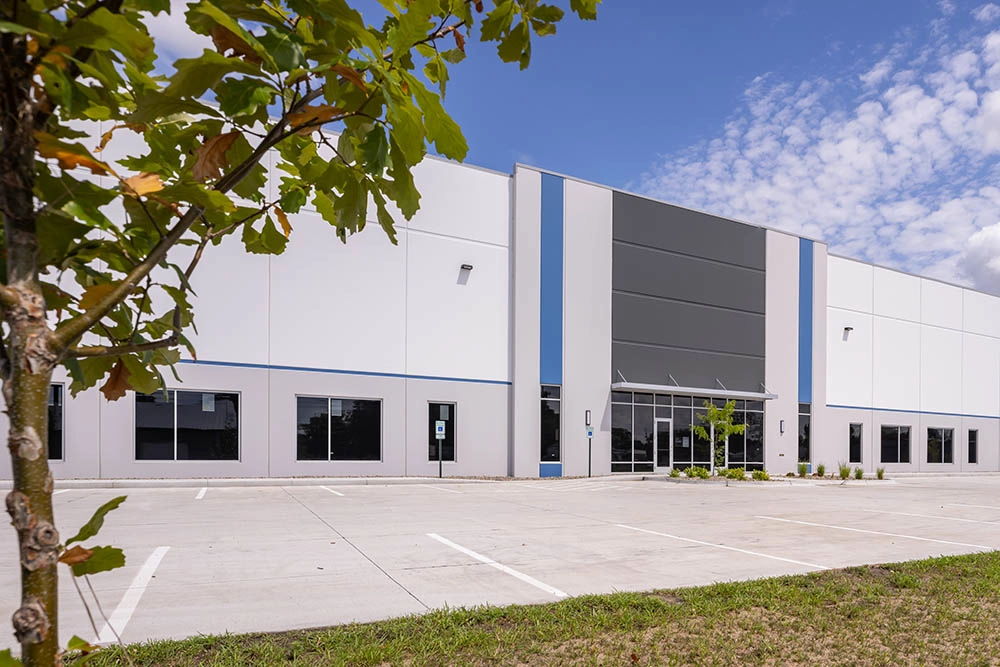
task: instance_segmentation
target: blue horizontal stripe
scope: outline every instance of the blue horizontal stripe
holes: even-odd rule
[[[443,381],[500,385],[510,386],[512,382],[493,380],[404,374],[336,369],[317,368],[233,362],[227,362],[200,360],[188,360],[182,359],[180,363],[199,365],[289,371],[315,372],[349,375],[423,380]]]
[[[878,411],[879,412],[886,412],[916,414],[927,415],[961,417],[983,419],[1000,419],[1000,416],[981,415],[958,413],[940,412],[913,410],[894,409],[841,405],[828,404],[826,407],[831,408]]]

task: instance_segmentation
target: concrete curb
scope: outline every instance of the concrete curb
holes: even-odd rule
[[[557,481],[534,478],[501,478],[497,479],[414,477],[301,477],[297,478],[211,478],[155,479],[76,479],[56,480],[54,489],[179,488],[318,486],[330,485],[335,486],[445,485],[470,484],[480,484],[494,482],[533,481]],[[568,481],[581,479],[627,481],[641,481],[643,476],[607,476],[560,478]],[[0,490],[9,490],[12,485],[11,480],[0,480]]]

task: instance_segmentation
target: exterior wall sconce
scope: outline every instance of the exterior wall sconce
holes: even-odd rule
[[[460,266],[461,270],[467,271],[471,271],[473,269],[473,265],[469,264],[463,264]]]
[[[784,434],[785,432],[785,421],[783,418],[779,423],[779,428],[780,434]]]
[[[849,337],[850,332],[852,332],[854,328],[850,326],[845,326],[843,330],[843,341],[847,341]]]

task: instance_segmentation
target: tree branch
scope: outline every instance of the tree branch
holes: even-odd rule
[[[20,299],[16,291],[5,285],[0,285],[0,306],[7,308],[11,308],[16,306],[20,303]]]
[[[153,351],[177,345],[179,338],[176,332],[161,340],[138,344],[130,344],[118,346],[105,346],[95,345],[70,347],[67,355],[74,358],[84,358],[118,356],[126,354]]]

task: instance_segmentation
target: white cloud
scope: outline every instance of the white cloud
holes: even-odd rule
[[[154,39],[159,57],[158,66],[162,68],[164,63],[171,64],[175,59],[183,58],[196,57],[205,49],[214,49],[211,38],[193,32],[187,24],[185,18],[185,13],[190,0],[170,0],[171,9],[169,13],[162,13],[148,19],[147,23],[150,33]]]
[[[905,43],[836,80],[818,77],[801,81],[781,81],[772,74],[755,78],[745,91],[743,104],[715,137],[664,159],[632,186],[651,195],[694,208],[827,240],[836,252],[1000,293],[1000,189],[993,185],[1000,182],[1000,31],[959,39],[937,37],[918,48]]]
[[[952,0],[939,0],[937,4],[941,13],[947,16],[954,14],[956,10],[956,6]]]
[[[975,20],[985,23],[989,23],[994,21],[998,18],[1000,18],[1000,6],[992,3],[987,3],[976,8],[972,13]]]

